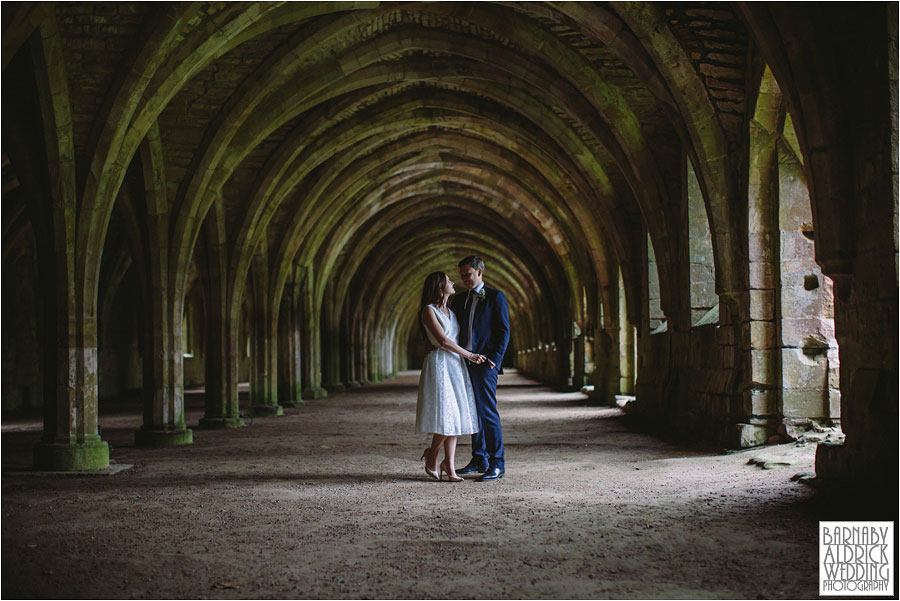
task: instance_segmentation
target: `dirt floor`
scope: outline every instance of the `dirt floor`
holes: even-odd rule
[[[311,401],[279,418],[258,419],[239,431],[195,431],[195,444],[174,449],[134,449],[132,435],[141,422],[138,408],[104,413],[100,421],[115,464],[134,464],[134,468],[106,476],[54,476],[29,474],[31,448],[41,429],[39,420],[4,421],[2,440],[2,597],[14,598],[817,598],[817,520],[846,518],[814,488],[790,480],[794,474],[812,471],[814,447],[782,446],[730,454],[697,445],[669,442],[641,431],[619,409],[591,406],[581,393],[558,393],[513,374],[501,377],[500,408],[506,443],[507,477],[494,483],[428,481],[419,458],[428,438],[414,433],[417,372],[406,372],[383,384]],[[202,398],[190,398],[186,422],[194,425],[202,415]],[[765,453],[786,465],[765,470],[747,462]],[[458,467],[468,460],[468,440],[460,440]]]

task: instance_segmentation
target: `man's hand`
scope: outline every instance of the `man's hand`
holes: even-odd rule
[[[425,354],[427,355],[437,349],[435,347],[429,343],[426,343],[425,348]]]
[[[496,364],[492,361],[488,359],[486,359],[487,362],[492,369],[494,369],[496,368]]]

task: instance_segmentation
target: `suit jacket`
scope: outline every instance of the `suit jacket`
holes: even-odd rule
[[[484,301],[479,299],[475,306],[472,328],[472,341],[471,348],[474,353],[484,355],[497,366],[499,373],[503,373],[502,362],[510,337],[510,330],[508,312],[508,305],[504,292],[485,286],[482,290],[486,293]],[[450,308],[456,313],[460,326],[460,341],[464,340],[468,323],[468,313],[465,309],[466,300],[469,290],[454,296],[450,301]]]

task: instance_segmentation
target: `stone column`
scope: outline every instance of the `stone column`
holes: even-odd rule
[[[179,319],[177,323],[170,323],[168,329],[155,322],[146,338],[149,347],[144,356],[144,424],[135,433],[136,446],[169,447],[193,443],[192,431],[186,427],[184,418],[183,379],[183,325]]]
[[[594,368],[592,375],[592,380],[594,387],[592,398],[598,402],[606,404],[613,404],[614,395],[618,393],[620,384],[619,379],[619,308],[618,289],[614,286],[604,286],[598,293],[598,313],[593,344]]]
[[[335,290],[333,285],[328,285],[325,292],[322,310],[323,314],[324,330],[322,338],[323,368],[323,375],[324,379],[323,388],[329,392],[336,392],[345,390],[345,386],[341,380],[341,355],[345,341],[341,335],[340,326],[338,319],[340,312],[335,302],[334,296]]]
[[[361,365],[358,330],[355,323],[352,318],[352,311],[346,302],[343,314],[343,319],[344,329],[347,333],[347,342],[344,348],[347,364],[347,388],[358,388],[362,386],[359,375],[361,371]]]
[[[777,173],[774,132],[765,130],[760,124],[777,125],[780,108],[780,95],[776,89],[768,90],[764,86],[760,94],[757,109],[757,120],[751,124],[751,151],[748,192],[749,315],[744,320],[743,350],[745,367],[742,388],[745,423],[738,424],[742,446],[748,446],[752,443],[761,444],[774,432],[780,411],[780,359],[778,355],[778,323],[777,298],[779,281],[777,259],[779,255],[777,200],[775,184]]]
[[[86,317],[66,315],[64,307],[59,307],[52,295],[45,295],[45,350],[44,429],[42,439],[34,448],[34,465],[36,469],[54,471],[81,471],[102,469],[109,466],[109,445],[98,436],[97,370],[96,324]]]
[[[303,281],[301,296],[302,316],[301,357],[303,389],[301,394],[305,398],[323,398],[327,396],[327,392],[321,386],[321,362],[320,308],[315,306],[314,291],[314,274],[311,267],[306,267],[306,276]]]
[[[572,364],[572,386],[573,390],[580,390],[585,384],[585,343],[583,334],[580,325],[573,321],[572,330],[571,350]]]
[[[243,426],[244,422],[240,415],[237,381],[239,322],[229,319],[224,264],[224,250],[221,246],[209,244],[207,248],[208,256],[206,263],[208,267],[209,297],[207,308],[206,380],[205,391],[205,415],[199,422],[198,427],[206,429],[235,428]]]
[[[379,339],[377,334],[373,336],[370,329],[366,338],[366,348],[367,378],[369,382],[380,383],[383,379],[380,372],[379,347]]]
[[[75,154],[72,145],[72,123],[62,54],[55,31],[55,19],[43,23],[40,36],[32,36],[31,61],[11,61],[4,71],[14,81],[26,82],[28,89],[21,94],[10,94],[4,109],[17,116],[17,124],[5,124],[3,135],[4,151],[8,152],[27,199],[27,208],[35,237],[43,317],[43,376],[44,428],[41,440],[33,449],[34,467],[41,470],[60,471],[98,470],[109,466],[109,447],[98,435],[98,408],[96,299],[90,296],[91,287],[76,275],[76,199]],[[86,269],[96,271],[97,265],[88,265]],[[37,107],[33,100],[36,96],[40,101]]]
[[[169,447],[192,443],[192,431],[186,427],[184,419],[183,378],[183,306],[185,289],[174,286],[173,281],[187,281],[187,274],[175,274],[170,271],[170,258],[177,250],[169,244],[170,220],[169,205],[166,194],[164,164],[158,126],[153,126],[141,146],[141,162],[143,170],[146,238],[145,269],[148,281],[145,309],[145,328],[143,362],[143,426],[135,432],[136,446]]]
[[[293,277],[286,285],[282,298],[279,316],[278,347],[278,393],[279,403],[285,408],[302,406],[301,390],[300,339],[297,327],[297,304],[299,297],[299,285]]]
[[[250,403],[246,413],[255,417],[283,416],[283,407],[278,403],[276,378],[277,374],[277,360],[275,354],[277,347],[277,333],[273,323],[268,292],[269,283],[268,272],[268,262],[263,250],[253,258],[253,316],[250,335],[251,339]]]
[[[618,390],[620,394],[631,395],[635,394],[635,351],[634,328],[628,321],[626,300],[623,280],[620,272],[619,276],[618,297],[618,333],[619,375]]]

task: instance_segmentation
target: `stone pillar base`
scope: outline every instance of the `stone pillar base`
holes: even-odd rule
[[[362,387],[362,384],[358,381],[350,381],[346,383],[346,388],[349,389],[354,389]]]
[[[737,443],[740,448],[748,448],[766,444],[767,441],[772,432],[770,427],[744,423],[740,423],[736,425],[738,439]]]
[[[187,428],[177,429],[166,429],[154,430],[141,428],[136,431],[135,436],[135,444],[139,447],[167,448],[193,443],[193,438],[192,430]]]
[[[35,445],[33,452],[34,467],[38,470],[55,471],[90,471],[104,469],[109,467],[109,447],[107,442],[98,439],[81,443],[39,443]]]
[[[238,428],[245,425],[244,420],[239,417],[204,417],[199,420],[198,428],[205,429],[221,429]]]
[[[328,394],[326,390],[320,387],[310,388],[303,389],[302,393],[302,397],[307,398],[315,398],[313,399],[323,398],[327,397]]]
[[[346,386],[342,383],[338,382],[336,383],[329,383],[324,385],[324,389],[330,393],[339,392],[346,390]]]
[[[298,400],[293,400],[281,401],[279,404],[284,408],[297,408],[301,407],[305,402],[301,399],[296,399]]]
[[[279,405],[249,405],[244,412],[245,415],[256,418],[259,417],[269,417],[284,416],[283,406]]]
[[[842,444],[824,442],[817,445],[815,457],[815,470],[817,478],[820,478],[834,482],[846,482],[850,480],[850,472],[849,450]]]

